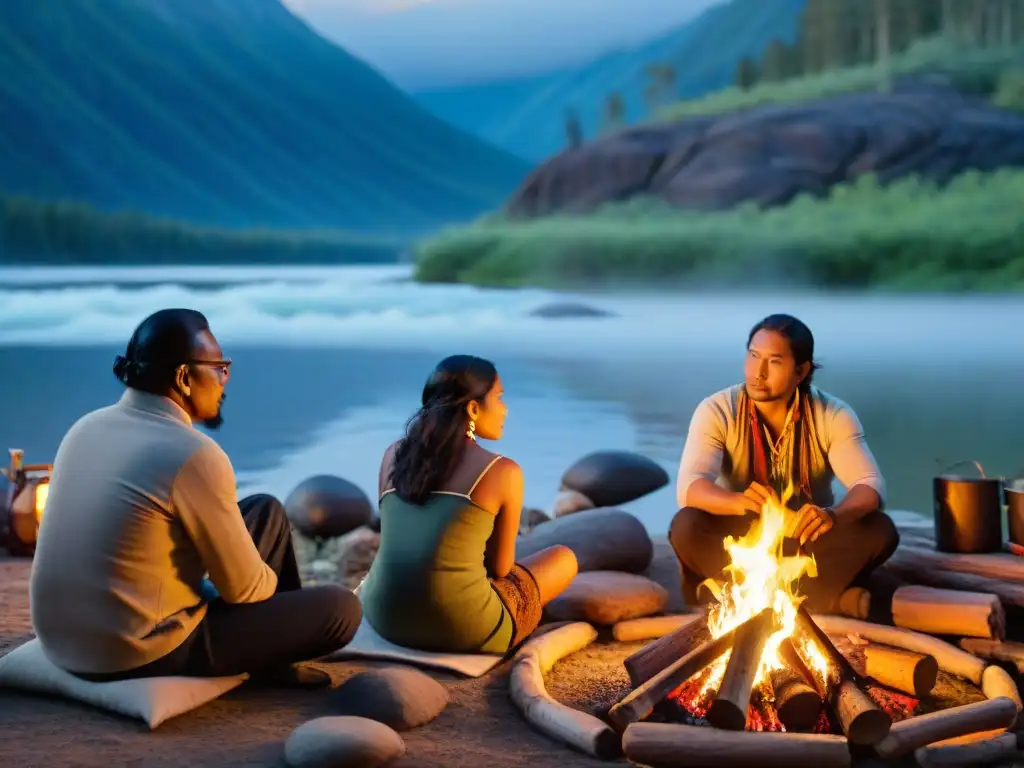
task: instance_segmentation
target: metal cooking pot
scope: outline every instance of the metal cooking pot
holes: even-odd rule
[[[1024,546],[1024,479],[1016,478],[1005,482],[1004,487],[1004,492],[1006,507],[1008,533],[1009,541],[1015,544]]]
[[[972,554],[979,554],[1001,552],[1003,547],[1002,517],[1003,479],[986,477],[982,466],[977,461],[954,464],[933,480],[934,515],[937,549],[942,552]],[[950,469],[971,462],[978,470],[981,477],[968,477],[948,474]]]

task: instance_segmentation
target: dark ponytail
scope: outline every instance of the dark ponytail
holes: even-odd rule
[[[810,364],[808,373],[797,387],[803,395],[809,393],[815,371],[822,367],[814,360],[814,340],[813,335],[808,326],[798,319],[790,315],[784,314],[774,314],[763,319],[752,328],[748,337],[748,349],[754,337],[758,332],[763,330],[777,333],[786,338],[790,346],[791,353],[798,366],[806,363]]]
[[[450,356],[439,363],[425,385],[422,397],[422,406],[407,423],[405,435],[396,448],[390,483],[399,497],[409,503],[419,505],[425,502],[431,493],[441,489],[456,468],[466,448],[468,423],[466,407],[472,401],[482,401],[497,381],[496,367],[488,360],[466,355]]]

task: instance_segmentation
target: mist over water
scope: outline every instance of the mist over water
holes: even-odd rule
[[[1017,437],[1024,415],[1019,383],[1024,372],[1017,329],[1024,325],[1024,302],[1012,297],[697,292],[568,294],[536,290],[486,290],[465,286],[422,286],[409,281],[409,267],[366,268],[48,269],[0,270],[0,359],[6,371],[0,415],[8,436],[52,453],[64,430],[82,411],[110,402],[119,392],[109,372],[110,361],[142,318],[159,307],[182,306],[203,310],[228,354],[236,360],[224,428],[216,437],[233,457],[243,487],[285,495],[301,478],[319,472],[342,473],[373,495],[380,455],[418,404],[421,384],[440,355],[476,353],[494,359],[503,373],[511,411],[506,439],[494,448],[520,461],[527,473],[527,503],[548,507],[565,468],[583,453],[601,448],[636,448],[662,463],[673,477],[693,408],[709,393],[738,381],[749,327],[766,314],[786,311],[805,320],[815,333],[820,370],[816,383],[854,406],[889,485],[890,506],[930,512],[932,475],[954,461],[978,459],[989,474],[1013,474],[1024,467],[1024,446]],[[675,505],[673,487],[632,505],[653,529],[663,532]],[[614,317],[547,319],[530,315],[537,307],[566,301],[614,312]]]

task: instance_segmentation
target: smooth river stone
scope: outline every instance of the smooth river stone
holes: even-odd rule
[[[449,695],[446,687],[428,675],[413,668],[396,666],[360,672],[350,678],[331,694],[332,709],[341,714],[373,719],[398,731],[410,730],[429,722],[439,715],[449,702]]]
[[[357,717],[338,716],[317,718],[300,726],[293,731],[286,741],[284,749],[286,763],[293,768],[378,768],[404,755],[406,748],[401,736],[388,726],[373,720]]]
[[[648,616],[663,612],[670,596],[665,588],[645,577],[629,573],[602,571],[580,573],[565,591],[551,602],[544,611],[553,619],[563,621],[583,621],[599,625],[612,625],[621,621]]]

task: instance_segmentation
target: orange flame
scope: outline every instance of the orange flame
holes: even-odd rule
[[[730,557],[730,563],[726,569],[731,578],[728,583],[704,582],[714,592],[718,602],[708,615],[708,626],[711,637],[716,638],[740,625],[766,608],[773,609],[779,628],[766,641],[754,685],[766,685],[770,691],[769,673],[786,665],[779,652],[783,639],[792,638],[820,690],[827,690],[830,675],[829,662],[812,639],[795,636],[797,611],[803,598],[796,590],[798,580],[805,575],[817,577],[816,562],[808,555],[783,556],[783,545],[787,525],[795,514],[785,506],[793,491],[791,483],[780,499],[773,496],[764,504],[759,518],[742,538],[726,537],[725,548]],[[706,696],[720,685],[728,660],[728,652],[718,659],[705,679],[699,695]]]

